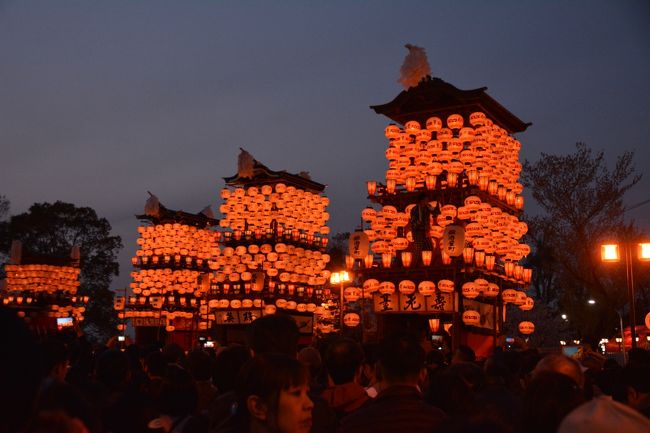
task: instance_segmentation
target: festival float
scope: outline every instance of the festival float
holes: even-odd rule
[[[532,270],[523,266],[520,261],[530,252],[530,247],[521,241],[528,227],[521,219],[524,203],[520,174],[519,151],[522,144],[512,135],[525,131],[528,126],[486,93],[486,87],[464,91],[438,78],[431,78],[422,48],[407,46],[411,51],[402,69],[402,79],[405,89],[391,102],[370,108],[392,120],[384,131],[388,144],[385,151],[388,164],[384,179],[367,181],[368,198],[372,204],[361,212],[365,230],[352,235],[369,241],[370,251],[358,251],[349,258],[348,266],[358,268],[359,288],[362,297],[368,299],[379,319],[377,331],[380,335],[401,328],[427,329],[431,340],[445,340],[453,349],[461,344],[470,346],[479,354],[488,352],[496,342],[502,328],[507,304],[513,304],[524,310],[533,309],[533,300],[524,292],[531,281]],[[521,334],[533,333],[534,324],[524,321],[519,327]]]
[[[22,318],[33,331],[40,335],[45,335],[68,328],[75,327],[84,320],[84,314],[89,297],[77,293],[80,285],[79,277],[80,273],[79,247],[73,247],[69,257],[62,257],[34,254],[24,251],[21,241],[13,241],[11,247],[11,254],[9,262],[4,267],[6,276],[3,286],[0,291],[0,298],[4,306],[16,311],[17,315]]]
[[[136,343],[145,344],[161,341],[175,342],[189,349],[200,333],[209,330],[211,318],[207,311],[211,271],[216,269],[220,254],[218,224],[209,207],[197,214],[167,209],[152,194],[146,204],[144,214],[136,216],[142,222],[138,229],[137,250],[131,261],[135,269],[131,274],[132,280],[127,294],[115,297],[114,307],[121,322],[118,326],[118,331],[125,332],[126,321],[130,321],[135,330]]]
[[[239,156],[237,174],[224,178],[225,186],[220,193],[223,203],[220,207],[223,252],[217,259],[218,269],[211,275],[208,308],[215,313],[219,342],[240,339],[243,327],[262,315],[273,314],[279,311],[292,315],[296,319],[302,335],[310,336],[315,332],[314,317],[325,313],[322,303],[328,298],[324,287],[330,274],[326,267],[330,257],[325,252],[329,232],[327,207],[330,200],[322,194],[326,186],[312,180],[307,173],[292,174],[286,171],[273,171],[253,158],[243,148]],[[327,332],[332,330],[323,324],[322,331]]]

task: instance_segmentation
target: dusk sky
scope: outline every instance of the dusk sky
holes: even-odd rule
[[[647,0],[573,1],[303,1],[281,2],[231,1],[58,1],[0,0],[0,190],[11,202],[11,214],[24,213],[33,202],[64,201],[93,208],[109,221],[126,246],[120,255],[122,275],[114,280],[113,289],[128,285],[138,222],[133,214],[141,213],[149,190],[167,207],[196,213],[210,203],[217,216],[222,178],[234,174],[240,146],[273,170],[309,171],[314,180],[327,185],[332,232],[354,231],[366,202],[365,180],[383,180],[386,169],[384,127],[390,122],[367,107],[391,101],[402,89],[397,81],[408,42],[425,48],[433,74],[464,90],[487,86],[487,93],[532,127],[516,136],[522,143],[521,159],[537,160],[541,153],[573,153],[575,141],[584,141],[595,150],[604,150],[610,162],[624,150],[634,150],[637,170],[645,177],[627,197],[628,206],[650,198],[650,4]],[[650,204],[626,214],[650,233]],[[534,211],[533,199],[527,194],[527,211]]]

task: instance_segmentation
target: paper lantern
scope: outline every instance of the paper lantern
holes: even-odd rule
[[[438,289],[443,293],[450,293],[454,291],[454,282],[450,280],[446,279],[445,279],[438,281]]]
[[[535,329],[535,325],[531,322],[527,321],[524,321],[519,323],[518,328],[520,333],[526,335],[532,334],[533,333]]]
[[[454,225],[450,225],[445,227],[443,235],[441,242],[441,248],[448,256],[453,257],[457,257],[461,255],[463,251],[465,241],[464,238],[464,231],[463,227]]]
[[[463,117],[459,114],[451,114],[447,119],[447,126],[451,129],[459,129],[463,127],[463,123],[464,123]]]
[[[498,296],[500,290],[497,284],[493,283],[488,283],[487,289],[486,287],[483,292],[483,296],[490,297],[494,297]]]
[[[463,323],[470,326],[474,326],[480,324],[481,318],[480,313],[476,311],[472,310],[467,310],[463,312],[462,319]]]
[[[518,306],[520,306],[526,303],[527,295],[522,291],[517,291],[516,294],[516,298],[514,302],[513,303]]]
[[[521,310],[526,311],[532,310],[534,306],[534,299],[530,297],[526,297],[526,298],[525,302],[521,305],[519,307]]]
[[[344,289],[344,295],[343,293],[344,299],[348,302],[356,302],[361,296],[361,289],[357,287],[348,287]]]
[[[391,282],[387,281],[385,281],[380,284],[379,289],[379,293],[382,294],[387,294],[392,295],[395,291],[395,284]]]
[[[351,327],[355,327],[359,325],[360,323],[360,316],[356,313],[346,313],[343,318],[343,322],[346,326]]]
[[[398,287],[400,293],[407,295],[413,294],[416,290],[416,286],[414,282],[410,280],[401,280]]]
[[[464,283],[461,290],[464,297],[471,299],[475,298],[480,294],[479,290],[474,282],[466,282],[468,283]]]
[[[507,289],[502,291],[502,299],[504,303],[514,303],[517,299],[517,291],[512,289]]]
[[[368,293],[373,293],[377,291],[380,287],[380,284],[378,280],[374,279],[369,279],[365,281],[364,280],[363,287],[364,291]]]
[[[421,281],[418,285],[418,292],[424,296],[430,296],[434,294],[435,288],[436,287],[434,282],[425,280]]]
[[[264,307],[264,314],[267,315],[275,314],[276,310],[276,306],[274,305],[269,304]]]

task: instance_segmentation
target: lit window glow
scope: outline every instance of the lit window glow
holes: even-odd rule
[[[603,262],[616,262],[620,260],[620,256],[619,247],[617,244],[605,244],[601,246],[601,258]]]

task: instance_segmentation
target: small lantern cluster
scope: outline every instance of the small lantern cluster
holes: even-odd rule
[[[62,266],[43,264],[6,264],[5,268],[6,276],[6,286],[2,296],[2,303],[8,307],[18,310],[18,315],[26,318],[43,313],[52,318],[62,318],[71,317],[78,321],[84,320],[85,305],[88,301],[88,296],[80,296],[76,294],[80,284],[79,280],[80,268],[72,266]]]
[[[233,189],[225,188],[221,190],[221,198],[226,202],[219,207],[224,216],[220,223],[221,227],[232,230],[225,235],[237,238],[243,237],[247,239],[262,239],[269,235],[275,236],[286,237],[317,248],[326,245],[325,237],[329,232],[329,228],[326,224],[329,218],[326,208],[329,203],[329,198],[283,183],[277,183],[258,186],[238,187]]]

